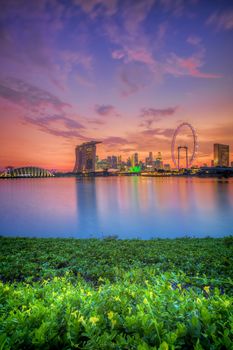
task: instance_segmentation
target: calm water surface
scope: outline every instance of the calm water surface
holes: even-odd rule
[[[154,237],[180,237],[184,235],[202,237],[209,235],[215,237],[233,234],[233,179],[221,180],[217,179],[181,178],[154,178],[132,177],[112,177],[108,178],[79,179],[71,178],[25,179],[0,180],[0,235],[9,236],[50,237],[71,237],[82,238],[95,237],[99,238],[110,235],[116,235],[120,238],[141,238],[148,239]]]

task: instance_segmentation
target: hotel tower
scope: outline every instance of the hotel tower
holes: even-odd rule
[[[93,172],[95,171],[96,157],[96,144],[102,143],[98,141],[90,141],[76,146],[75,151],[76,159],[74,168],[73,172],[77,173],[78,172]]]
[[[224,166],[229,167],[229,145],[218,144],[214,144],[214,166]]]

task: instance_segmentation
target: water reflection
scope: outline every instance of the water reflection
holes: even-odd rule
[[[76,203],[77,228],[77,236],[80,238],[84,238],[88,235],[90,237],[94,236],[98,236],[98,231],[100,234],[99,219],[99,207],[97,204],[96,186],[95,182],[95,178],[85,178],[83,179],[75,179]]]
[[[175,237],[187,235],[204,236],[220,236],[232,234],[231,227],[233,227],[233,179],[226,180],[190,178],[154,178],[132,177],[111,177],[105,178],[77,179],[73,178],[4,180],[0,182],[0,235],[11,235],[63,237],[100,237],[117,234],[121,238],[139,237],[143,238],[160,237]]]
[[[228,214],[230,214],[230,212],[228,213],[228,212],[231,207],[231,203],[230,198],[231,198],[230,193],[230,185],[229,180],[223,179],[225,180],[221,180],[219,178],[216,182],[215,189],[215,196],[216,200],[215,201],[219,211],[223,213]]]

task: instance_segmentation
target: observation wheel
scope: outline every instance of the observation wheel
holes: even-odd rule
[[[179,157],[177,163],[176,154],[176,148],[177,136],[182,133],[182,129],[187,128],[191,131],[192,143],[192,150],[190,155],[188,157],[188,146],[184,146],[178,145],[177,150],[178,148],[178,158],[179,156],[179,150],[182,148],[186,149],[186,165],[188,169],[191,165],[192,165],[197,153],[197,147],[198,149],[197,142],[197,136],[195,131],[191,124],[184,122],[177,127],[172,138],[171,151],[172,160],[175,166],[179,168]]]

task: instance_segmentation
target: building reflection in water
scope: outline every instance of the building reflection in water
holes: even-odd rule
[[[168,237],[176,237],[184,235],[199,235],[204,236],[212,232],[216,234],[219,215],[217,211],[219,210],[216,206],[219,199],[215,198],[216,194],[216,190],[212,183],[212,178],[210,183],[205,179],[177,178],[161,178],[123,177],[110,177],[108,178],[85,179],[77,182],[77,202],[78,228],[80,233],[84,232],[89,235],[92,234],[98,237],[110,235],[117,235],[130,238],[135,237],[140,237],[149,238],[153,236]],[[222,196],[224,198],[229,197],[227,188]],[[227,206],[230,208],[231,204],[227,202]],[[210,220],[211,215],[214,219]]]
[[[97,193],[96,178],[92,178],[88,178],[76,179],[75,187],[76,195],[76,205],[77,227],[77,234],[78,238],[97,237],[101,237],[101,228],[99,224],[99,212],[100,208],[97,204]]]
[[[82,179],[70,178],[3,180],[0,184],[0,234],[46,237],[72,237],[81,238],[94,236],[99,238],[110,235],[117,235],[121,238],[129,238],[138,237],[147,239],[153,237],[167,237],[172,238],[186,235],[203,237],[208,235],[213,236],[220,236],[232,234],[233,220],[233,179],[223,180],[203,178],[154,178],[132,177],[104,177],[100,178],[86,178]]]

